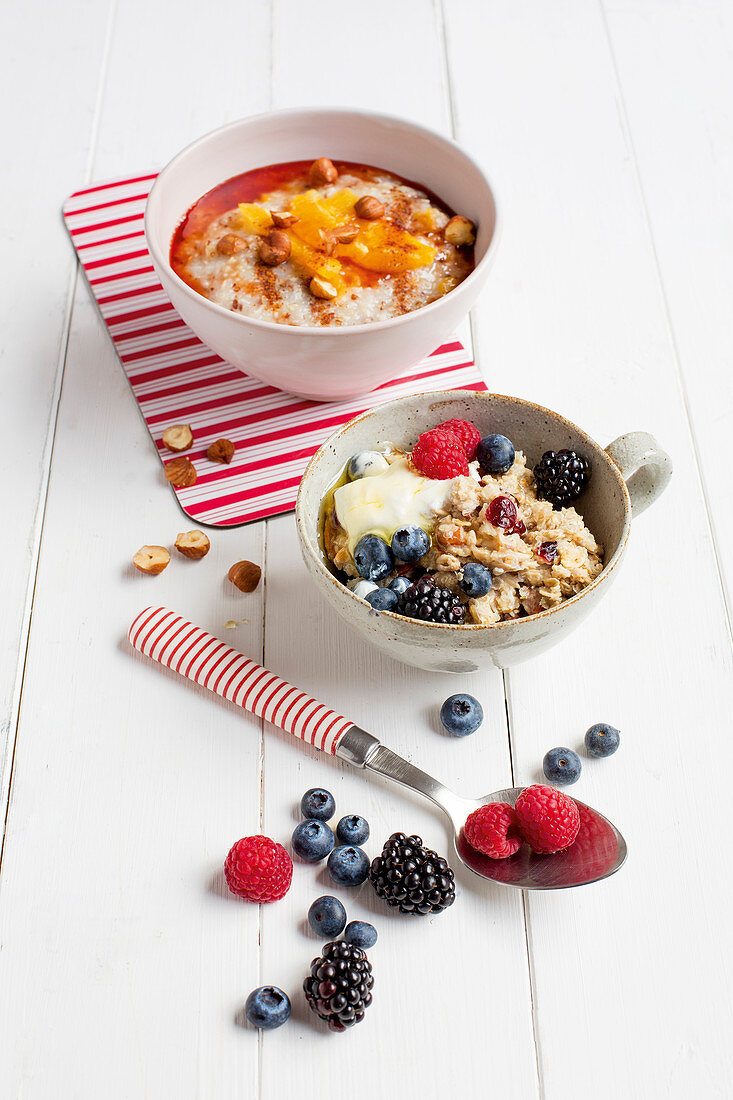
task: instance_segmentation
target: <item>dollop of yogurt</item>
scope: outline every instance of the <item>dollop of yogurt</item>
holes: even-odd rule
[[[337,519],[348,535],[349,548],[352,554],[359,540],[366,534],[376,534],[389,544],[396,529],[409,525],[420,526],[431,534],[439,510],[445,509],[455,479],[440,480],[423,477],[412,469],[406,457],[392,462],[384,472],[342,485],[334,491],[334,505]]]

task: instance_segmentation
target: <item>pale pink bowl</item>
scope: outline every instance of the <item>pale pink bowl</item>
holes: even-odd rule
[[[153,265],[174,306],[200,339],[226,360],[255,378],[300,396],[322,400],[344,399],[366,393],[420,361],[451,335],[473,305],[487,277],[498,242],[497,209],[490,184],[479,167],[453,142],[416,124],[393,117],[354,110],[315,108],[283,111],[244,119],[209,133],[183,150],[160,173],[149,195],[145,215],[145,233]],[[476,267],[463,283],[441,299],[414,312],[388,321],[334,329],[294,327],[248,318],[217,305],[195,292],[175,274],[169,263],[170,242],[176,226],[193,203],[211,188],[231,177],[259,166],[321,157],[373,164],[425,185],[456,211],[469,217],[477,224]]]

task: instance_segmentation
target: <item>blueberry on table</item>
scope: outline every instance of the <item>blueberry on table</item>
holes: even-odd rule
[[[345,816],[341,818],[337,825],[336,831],[336,835],[341,844],[359,846],[363,845],[368,840],[370,833],[369,823],[363,817],[354,814]]]
[[[509,439],[504,435],[493,433],[481,439],[478,445],[476,454],[482,471],[491,474],[502,474],[507,472],[514,463],[515,455],[515,448]]]
[[[308,910],[308,921],[311,928],[315,933],[325,938],[330,938],[340,935],[346,926],[346,910],[339,899],[330,895],[324,895],[314,901]]]
[[[417,562],[427,553],[430,547],[430,538],[424,529],[416,525],[409,525],[397,529],[392,536],[391,549],[395,558],[405,562]]]
[[[604,723],[596,723],[589,728],[585,735],[585,746],[590,756],[601,758],[610,756],[618,749],[620,742],[620,731],[611,725]]]
[[[357,886],[362,884],[369,876],[370,861],[361,848],[350,845],[344,845],[334,848],[329,857],[327,865],[330,876],[338,884],[344,886]]]
[[[485,595],[490,591],[493,581],[491,571],[485,566],[478,563],[470,562],[463,566],[463,574],[458,583],[460,587],[466,595],[472,598],[477,598]]]
[[[442,723],[447,732],[454,736],[462,737],[471,734],[477,730],[483,721],[483,710],[480,703],[472,695],[465,693],[460,693],[447,698],[442,705],[440,715]]]
[[[378,588],[366,594],[365,600],[370,604],[373,609],[381,611],[397,611],[399,600],[397,592],[390,588]]]
[[[378,935],[374,926],[367,922],[361,921],[352,921],[346,927],[344,934],[345,941],[355,946],[365,949],[370,949],[377,941]]]
[[[300,805],[301,812],[305,818],[327,821],[335,814],[335,801],[332,794],[323,788],[311,788],[303,795]]]
[[[352,456],[347,467],[347,475],[351,481],[379,474],[389,469],[389,464],[384,456],[378,451],[362,451]]]
[[[360,539],[356,546],[354,553],[354,560],[359,575],[366,580],[377,581],[385,577],[392,570],[394,562],[392,552],[386,542],[378,536],[371,534],[367,534]]]
[[[579,779],[582,768],[582,763],[577,753],[565,747],[558,747],[548,751],[545,755],[543,762],[543,772],[549,782],[562,785],[569,785],[575,783]]]
[[[252,1026],[265,1030],[269,1030],[282,1026],[290,1016],[291,1006],[289,998],[285,992],[276,986],[262,986],[252,991],[247,998],[245,1005],[245,1014],[248,1021]]]
[[[292,835],[292,848],[295,855],[305,862],[317,862],[323,859],[332,851],[335,842],[333,832],[325,822],[313,819],[299,823]]]

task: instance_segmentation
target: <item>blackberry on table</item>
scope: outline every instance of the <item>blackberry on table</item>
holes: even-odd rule
[[[590,462],[575,451],[565,449],[557,452],[546,451],[533,470],[538,498],[546,500],[557,510],[571,503],[579,497],[586,486],[590,476]]]
[[[438,587],[430,576],[424,576],[411,585],[406,591],[399,596],[398,612],[404,616],[431,622],[458,625],[465,621],[466,609],[456,594],[449,589]]]
[[[455,880],[454,875],[446,860],[424,846],[421,837],[397,832],[385,842],[381,856],[371,861],[370,880],[378,896],[390,906],[398,908],[402,913],[419,914],[437,913],[453,904],[455,897]]]
[[[365,953],[361,948],[346,942],[330,942],[324,946],[322,956],[313,959],[310,975],[303,982],[303,988],[308,1005],[319,1017],[327,1022],[330,1029],[336,1032],[342,1032],[362,1020],[366,1009],[372,1002],[371,990],[374,982],[371,965]]]

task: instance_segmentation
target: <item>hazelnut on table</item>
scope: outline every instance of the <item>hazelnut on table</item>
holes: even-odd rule
[[[157,575],[165,569],[170,561],[170,555],[168,551],[165,547],[154,545],[143,545],[136,553],[133,558],[133,563],[138,570],[147,575]]]
[[[234,564],[228,571],[228,579],[241,591],[247,593],[254,591],[258,585],[261,577],[261,568],[257,565],[249,561],[244,560]]]
[[[194,530],[189,532],[179,533],[176,538],[175,548],[184,556],[192,560],[199,560],[205,556],[209,551],[210,547],[210,540],[204,533],[198,530]]]
[[[170,426],[163,431],[162,440],[167,449],[174,452],[181,452],[190,449],[194,440],[192,430],[189,424],[179,424]]]

